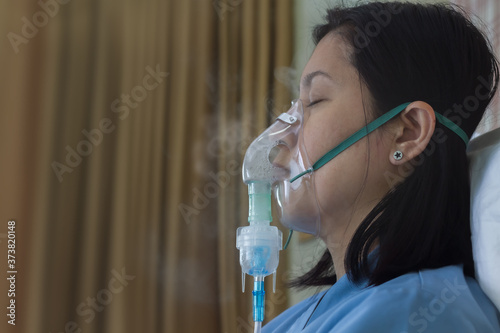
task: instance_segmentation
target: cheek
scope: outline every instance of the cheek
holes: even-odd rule
[[[364,118],[349,116],[344,113],[335,110],[343,110],[349,108],[346,106],[337,106],[328,108],[324,111],[319,111],[311,115],[303,130],[304,145],[311,163],[314,163],[327,153],[346,139],[364,125]]]
[[[364,138],[349,147],[319,169],[315,171],[314,180],[317,200],[322,215],[333,216],[340,216],[344,212],[350,212],[362,188],[365,181],[368,162],[367,145],[368,141]],[[320,112],[311,116],[310,121],[304,128],[304,142],[310,162],[313,164],[328,152],[346,139],[365,124],[364,112],[343,113],[341,118],[339,112]],[[353,106],[336,107],[341,110],[350,109],[358,110]]]
[[[319,120],[314,119],[315,122],[310,122],[305,126],[303,134],[304,147],[311,164],[313,164],[341,142],[341,141],[349,135],[335,122],[324,119],[325,120],[317,119]]]
[[[322,214],[326,214],[329,216],[341,213],[352,208],[363,186],[368,165],[366,140],[361,140],[356,143],[344,151],[321,168],[315,172],[315,185],[319,204]]]

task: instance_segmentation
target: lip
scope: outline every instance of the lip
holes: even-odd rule
[[[279,170],[280,174],[286,177],[291,173],[291,170],[289,166],[289,163],[284,163],[287,162],[283,159],[276,158],[271,164],[275,169]]]
[[[284,180],[289,178],[291,173],[289,168],[283,166],[279,164],[273,164],[273,168],[274,167],[278,170],[275,170],[274,175],[274,179],[278,181]]]
[[[287,167],[279,163],[272,163],[273,167],[284,170],[284,171],[289,172],[290,172],[290,169]]]

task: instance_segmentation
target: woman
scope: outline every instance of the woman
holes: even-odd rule
[[[316,48],[304,70],[300,90],[300,101],[304,111],[303,138],[304,148],[310,161],[324,160],[329,151],[374,120],[377,128],[324,162],[298,176],[296,180],[314,169],[313,181],[320,224],[317,233],[327,246],[327,250],[317,265],[308,273],[293,282],[294,286],[332,285],[331,289],[312,297],[287,310],[264,327],[263,332],[499,332],[499,312],[475,282],[469,226],[470,194],[466,145],[497,88],[498,74],[497,62],[485,37],[460,10],[450,6],[401,3],[370,3],[356,7],[327,10],[326,23],[315,27],[314,34]],[[379,119],[390,111],[397,115],[383,125]],[[278,156],[275,163],[283,163],[286,157]],[[292,213],[296,206],[283,208]]]

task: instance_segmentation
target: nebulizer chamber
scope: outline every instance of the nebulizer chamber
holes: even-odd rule
[[[274,287],[276,279],[276,270],[279,263],[279,252],[282,248],[282,232],[275,226],[269,226],[272,220],[271,211],[271,184],[264,181],[252,181],[248,183],[249,203],[249,214],[248,221],[251,225],[238,228],[237,233],[237,247],[240,251],[240,263],[242,270],[242,289],[244,292],[245,284],[245,273],[254,277],[253,302],[253,318],[258,331],[264,318],[265,308],[265,302],[264,279],[267,275],[274,274]]]
[[[252,143],[248,149],[243,164],[243,180],[248,185],[249,205],[248,226],[238,228],[236,246],[240,251],[240,263],[242,270],[242,291],[245,287],[245,275],[248,274],[254,277],[253,304],[253,318],[256,325],[256,332],[260,331],[260,325],[264,319],[265,303],[264,278],[273,273],[275,287],[276,275],[276,270],[279,263],[279,252],[282,248],[282,232],[275,226],[271,226],[272,217],[271,206],[271,187],[273,183],[273,172],[275,168],[266,156],[271,148],[261,136]]]
[[[308,174],[292,185],[290,181],[291,175],[300,173],[310,167],[300,138],[304,119],[301,101],[292,103],[292,108],[286,113],[281,114],[275,122],[250,144],[246,152],[243,164],[243,182],[248,185],[249,207],[248,226],[238,228],[236,246],[240,252],[240,264],[242,268],[242,288],[244,292],[245,273],[254,277],[253,303],[253,317],[256,324],[256,333],[264,318],[264,278],[272,273],[274,290],[276,283],[276,270],[279,263],[279,252],[282,248],[282,232],[275,226],[271,226],[272,217],[271,208],[272,193],[274,193],[278,207],[278,215],[285,226],[303,231],[300,225],[296,228],[292,225],[287,225],[287,217],[283,214],[286,203],[290,204],[292,196],[301,191],[300,197],[302,201],[315,200],[311,179],[312,175]],[[308,214],[308,219],[317,220],[315,214]],[[313,222],[313,229],[317,227],[317,223]],[[308,232],[315,234],[314,229]]]

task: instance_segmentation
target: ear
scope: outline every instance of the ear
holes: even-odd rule
[[[392,149],[389,157],[392,164],[397,165],[403,164],[419,155],[426,147],[431,139],[434,132],[436,119],[433,108],[425,102],[417,101],[410,104],[403,110],[399,116],[399,123],[396,129],[396,134],[392,143]],[[396,160],[393,156],[394,151],[401,151],[403,155],[402,159]]]

